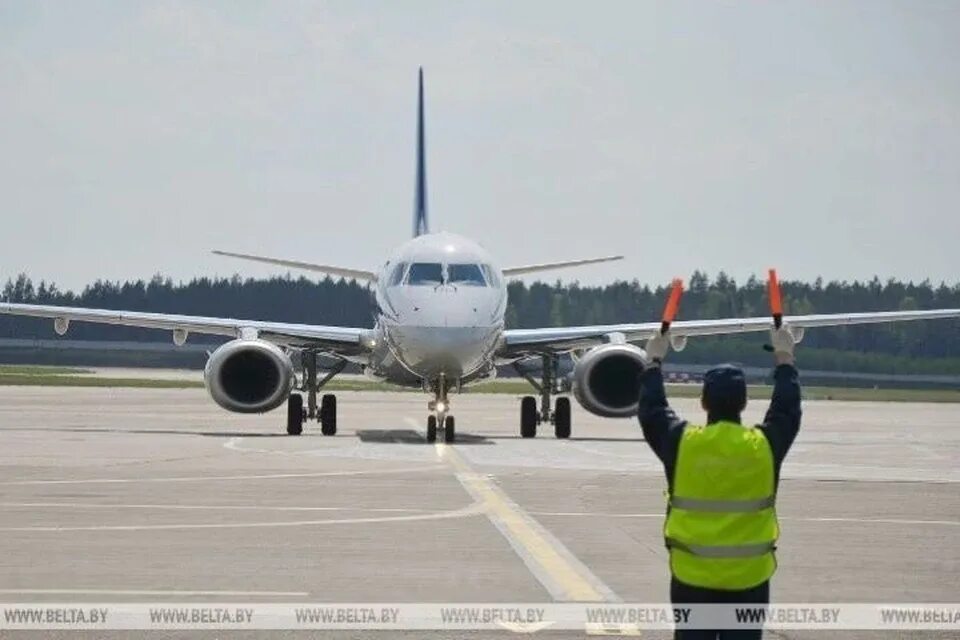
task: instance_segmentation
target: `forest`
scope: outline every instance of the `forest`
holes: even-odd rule
[[[216,316],[303,323],[368,327],[373,325],[375,306],[369,286],[332,277],[319,280],[289,276],[266,279],[202,278],[177,283],[158,274],[149,281],[94,282],[76,294],[46,282],[35,283],[24,273],[7,280],[2,292],[3,301]],[[960,319],[809,330],[801,346],[801,362],[805,368],[829,371],[911,374],[960,374]],[[618,281],[605,286],[510,282],[506,324],[511,328],[652,321],[659,319],[667,293],[667,286],[651,286],[635,281]],[[785,313],[798,314],[941,308],[960,308],[960,285],[917,283],[875,278],[869,281],[782,281]],[[712,276],[697,270],[689,278],[680,309],[679,319],[762,316],[768,313],[765,281],[753,276],[740,284],[723,272]],[[733,361],[749,364],[766,364],[769,358],[762,350],[763,334],[690,339],[688,349],[670,356],[673,362],[702,363]],[[73,340],[170,341],[165,331],[74,323],[68,337]],[[0,338],[54,338],[52,323],[48,320],[0,316]],[[211,337],[192,336],[192,342],[214,343]]]

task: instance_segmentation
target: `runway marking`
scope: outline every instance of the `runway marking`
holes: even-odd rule
[[[0,589],[0,594],[29,595],[127,595],[144,596],[219,596],[242,597],[248,596],[253,597],[304,597],[309,596],[310,592],[262,591],[203,590],[147,590],[131,589],[127,590],[109,589]]]
[[[387,508],[332,506],[306,506],[210,505],[152,504],[119,504],[97,503],[6,502],[0,504],[0,508],[59,508],[82,509],[145,509],[168,510],[242,510],[265,511],[345,511],[403,513],[444,513],[436,510],[413,508]]]
[[[960,526],[960,521],[932,520],[896,519],[892,518],[860,518],[838,517],[779,517],[779,520],[815,522],[840,522],[863,523],[895,524],[918,525],[930,524],[935,525]]]
[[[533,515],[553,517],[595,517],[618,518],[663,518],[665,514],[663,512],[659,513],[629,513],[625,514],[596,512],[557,512],[531,511],[530,514]]]
[[[434,446],[438,457],[452,467],[458,480],[468,493],[475,499],[494,526],[498,529],[531,572],[556,601],[595,602],[609,601],[618,602],[622,600],[570,551],[546,529],[529,515],[486,475],[478,473],[470,466],[453,445],[438,443]],[[419,424],[410,417],[405,420],[413,428],[419,430]]]
[[[630,636],[641,637],[643,634],[637,624],[614,624],[592,623],[585,624],[585,635],[616,636]]]
[[[920,477],[922,481],[926,481],[921,476],[932,476],[936,474],[927,468],[867,465],[848,462],[838,463],[817,463],[798,461],[784,462],[782,477],[793,479],[812,479],[801,472],[813,473],[821,472],[825,473],[838,472],[837,479],[842,480],[864,480],[893,482]],[[960,481],[960,475],[951,471],[945,472],[955,477],[936,477],[931,481],[939,483],[952,483]],[[842,472],[853,470],[858,473],[869,472],[877,473],[878,477],[864,478]],[[821,479],[822,475],[815,478]]]
[[[239,445],[247,440],[242,436],[236,436],[224,443],[223,447],[241,453],[253,453],[278,456],[286,456],[290,457],[297,456],[334,455],[334,450],[338,453],[347,453],[346,458],[354,457],[363,459],[363,455],[360,451],[362,444],[358,440],[351,445],[332,448],[328,446],[309,449],[286,450],[282,449],[273,449],[258,447],[244,447]],[[434,468],[442,469],[443,465],[438,465]]]
[[[640,462],[636,453],[625,455],[602,451],[572,440],[567,440],[566,445],[594,455],[605,457],[629,460],[636,462]],[[620,448],[624,443],[617,442],[617,447]],[[646,444],[641,440],[637,440],[637,444]]]
[[[882,518],[827,517],[814,517],[782,516],[778,515],[778,519],[782,521],[827,522],[874,523],[880,524],[933,525],[960,526],[960,521],[940,520],[925,520]],[[665,518],[665,512],[655,513],[614,513],[592,512],[548,512],[532,511],[531,515],[551,517],[589,517],[623,519]]]
[[[280,449],[270,449],[255,447],[246,448],[239,445],[246,440],[241,436],[236,436],[231,438],[223,444],[224,448],[243,453],[257,453],[271,455],[292,456],[309,454],[320,449],[300,450],[287,451]]]
[[[215,481],[288,479],[299,478],[326,477],[415,473],[442,469],[441,464],[393,469],[376,469],[307,473],[263,474],[249,475],[214,476],[188,476],[145,478],[118,478],[33,480],[1,481],[0,485],[7,486],[77,484],[114,484]]]
[[[296,521],[223,523],[184,523],[149,525],[102,525],[80,526],[44,526],[0,527],[0,532],[63,532],[86,531],[146,531],[169,530],[226,529],[287,527],[395,522],[438,520],[460,518],[478,515],[484,512],[484,505],[478,501],[470,505],[456,510],[403,516],[388,516],[373,518],[351,518]]]

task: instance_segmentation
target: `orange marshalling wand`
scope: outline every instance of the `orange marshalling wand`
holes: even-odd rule
[[[672,281],[672,288],[663,313],[661,325],[661,333],[664,334],[668,331],[671,324],[675,318],[678,311],[683,289],[683,284],[682,279],[677,278]]]
[[[778,329],[782,326],[783,311],[782,304],[781,292],[777,274],[775,269],[769,269],[768,294],[770,304],[770,308],[774,323],[775,328]]]

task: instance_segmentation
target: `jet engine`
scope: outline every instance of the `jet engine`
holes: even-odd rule
[[[207,362],[204,373],[205,384],[214,401],[228,411],[243,413],[260,413],[270,411],[286,401],[292,389],[295,379],[294,368],[290,357],[276,345],[260,339],[236,339],[221,346],[212,353]]]
[[[573,392],[579,403],[591,413],[604,417],[630,417],[636,415],[639,401],[638,376],[644,367],[645,355],[641,349],[629,344],[609,344],[593,348],[584,354],[576,364],[573,374]]]

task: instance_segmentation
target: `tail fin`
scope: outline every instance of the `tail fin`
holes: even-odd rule
[[[429,233],[427,212],[426,171],[425,143],[424,102],[423,71],[421,66],[419,70],[418,104],[417,123],[417,149],[414,217],[413,233],[414,237]]]

